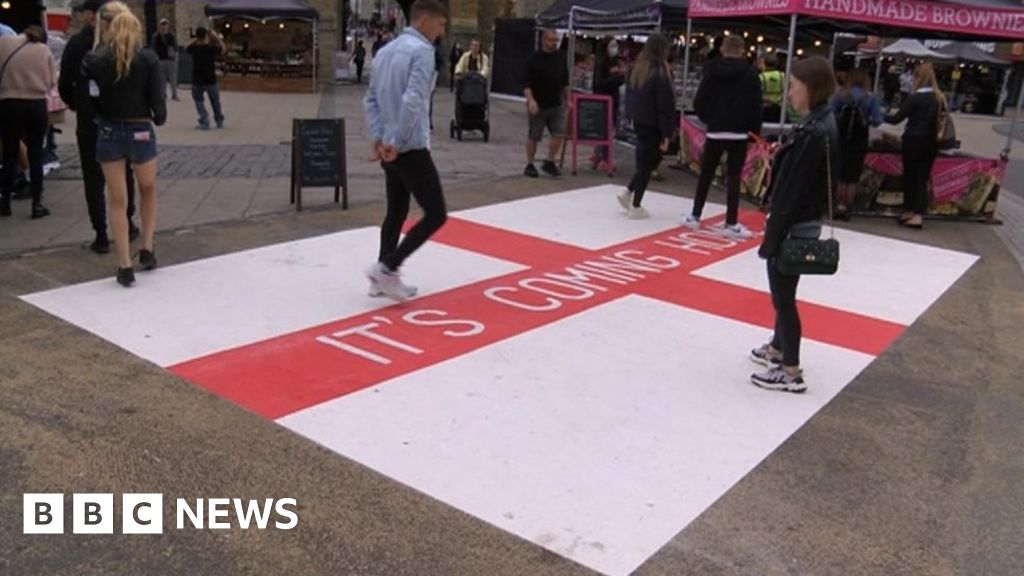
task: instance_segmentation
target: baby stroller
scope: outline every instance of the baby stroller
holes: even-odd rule
[[[478,73],[468,72],[456,80],[455,117],[450,124],[450,137],[461,141],[463,131],[482,130],[484,143],[488,141],[490,132],[488,105],[488,87],[486,77]]]

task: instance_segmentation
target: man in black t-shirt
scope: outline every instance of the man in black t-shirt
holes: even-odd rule
[[[528,163],[523,173],[529,177],[535,177],[539,175],[534,163],[537,146],[543,136],[544,128],[547,127],[550,137],[548,156],[541,169],[552,176],[558,176],[562,173],[555,163],[555,159],[561,148],[565,136],[567,107],[570,111],[572,105],[567,64],[564,54],[558,51],[559,39],[556,30],[543,30],[541,41],[541,49],[531,56],[527,63],[525,97],[526,95],[529,120],[529,133],[526,148]]]
[[[204,94],[208,94],[213,111],[214,118],[217,128],[223,128],[224,118],[222,112],[216,74],[216,59],[226,53],[226,47],[223,41],[217,33],[204,27],[198,27],[195,32],[195,38],[186,49],[193,61],[192,95],[198,115],[198,129],[205,130],[210,129],[209,118],[204,101]]]

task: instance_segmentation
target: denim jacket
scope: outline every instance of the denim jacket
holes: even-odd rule
[[[364,99],[364,105],[369,135],[372,140],[395,146],[399,153],[430,148],[429,112],[430,98],[435,80],[435,55],[433,45],[420,32],[408,26],[400,36],[380,50],[374,59],[372,79]]]

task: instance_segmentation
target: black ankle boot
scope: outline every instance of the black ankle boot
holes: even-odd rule
[[[44,206],[40,204],[33,204],[31,214],[31,219],[38,219],[43,218],[50,215],[50,211]]]
[[[125,287],[131,286],[135,282],[134,269],[131,267],[123,268],[119,266],[117,273],[116,279],[118,283]]]
[[[143,270],[154,270],[157,266],[157,262],[154,251],[142,249],[139,254],[139,263]]]

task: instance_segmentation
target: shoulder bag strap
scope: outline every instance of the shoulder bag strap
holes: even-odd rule
[[[7,67],[12,58],[22,49],[28,45],[31,42],[27,40],[15,49],[7,58],[0,69],[0,84],[2,84],[2,80]]]
[[[830,138],[826,135],[825,149],[826,153],[827,194],[828,202],[828,211],[830,231],[830,238],[834,238],[833,202],[832,199],[833,190],[832,183],[831,157],[830,148]]]

